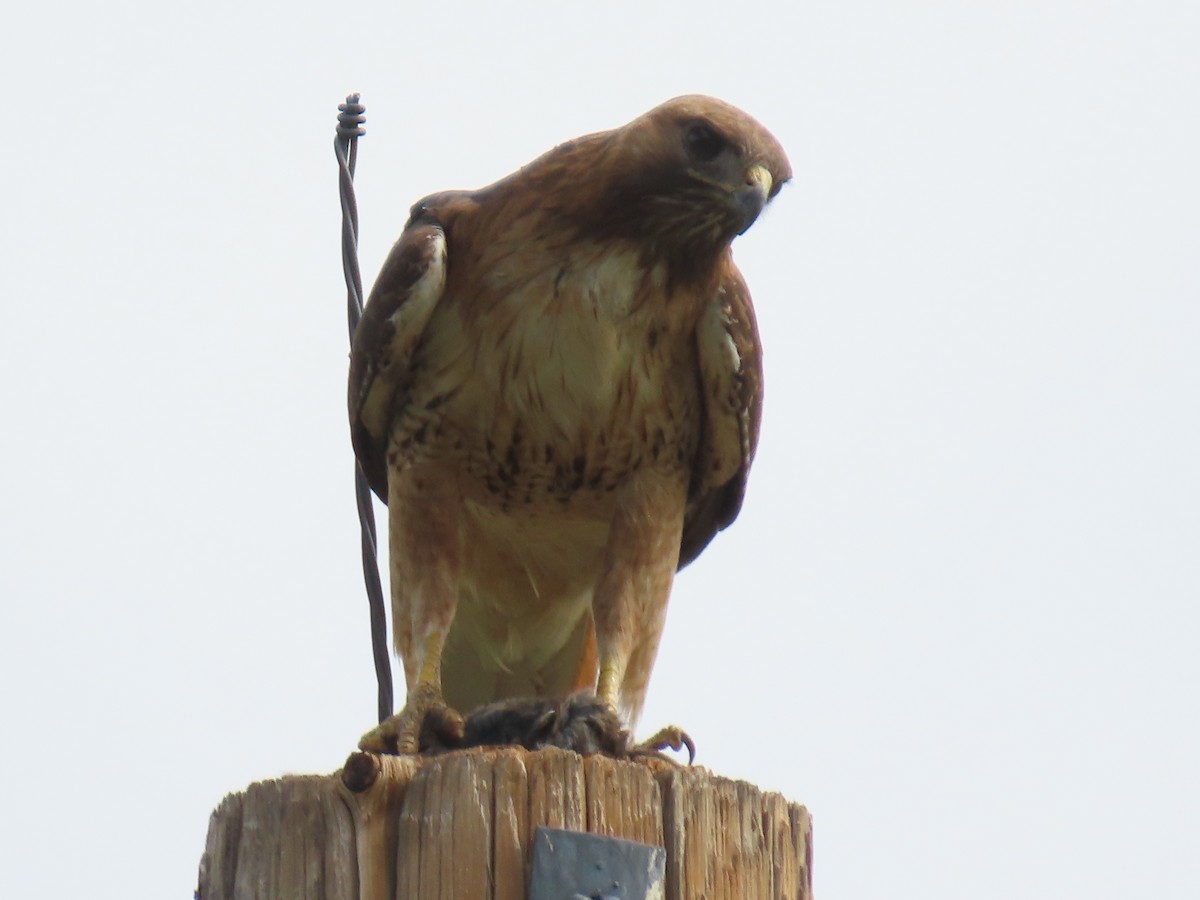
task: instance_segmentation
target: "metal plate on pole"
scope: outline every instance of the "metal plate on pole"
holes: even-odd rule
[[[541,827],[536,830],[529,900],[664,900],[666,850],[661,847],[583,832]]]

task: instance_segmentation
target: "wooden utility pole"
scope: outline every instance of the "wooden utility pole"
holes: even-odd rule
[[[811,900],[811,819],[805,808],[747,783],[720,778],[700,768],[684,768],[657,762],[626,762],[556,750],[493,749],[464,751],[433,757],[381,757],[354,753],[341,771],[328,776],[293,776],[254,784],[242,793],[228,795],[212,814],[197,892],[199,900],[397,900],[526,900],[534,835],[539,826],[588,832],[666,847],[665,900]]]

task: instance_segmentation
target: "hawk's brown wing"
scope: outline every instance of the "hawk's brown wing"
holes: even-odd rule
[[[761,416],[763,389],[761,347],[749,291],[736,267],[728,257],[718,292],[697,326],[697,345],[705,418],[700,447],[693,471],[688,505],[683,529],[678,567],[682,569],[702,552],[717,532],[731,524],[739,513],[751,462],[757,445]]]
[[[353,448],[374,492],[386,503],[387,493],[386,451],[392,421],[407,392],[412,356],[446,283],[446,238],[441,226],[425,217],[415,217],[394,245],[374,285],[352,342],[348,396]]]

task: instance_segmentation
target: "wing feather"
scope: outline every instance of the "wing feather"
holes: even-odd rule
[[[440,224],[418,219],[408,226],[392,248],[375,283],[352,341],[348,397],[353,447],[374,492],[386,502],[387,493],[386,452],[391,422],[408,389],[412,356],[444,288],[446,275],[446,238]]]
[[[696,336],[705,418],[699,451],[693,469],[689,501],[682,535],[679,568],[684,567],[698,556],[718,532],[732,523],[740,511],[749,470],[756,449],[761,418],[763,389],[761,346],[749,291],[739,272],[730,262],[714,297],[698,323]]]

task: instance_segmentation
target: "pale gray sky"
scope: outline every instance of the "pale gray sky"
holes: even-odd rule
[[[0,407],[6,424],[0,480],[0,706],[3,716],[0,864],[6,897],[190,897],[210,810],[225,793],[267,776],[335,770],[374,716],[374,693],[343,403],[346,347],[332,135],[338,101],[362,90],[369,119],[359,167],[363,272],[369,283],[414,200],[433,190],[486,184],[569,136],[618,125],[677,93],[711,92],[755,114],[789,149],[796,180],[734,250],[757,301],[768,376],[763,440],[742,519],[678,580],[643,728],[677,720],[698,740],[700,763],[804,801],[815,815],[817,892],[824,898],[1179,898],[1200,897],[1200,400],[1200,7],[1191,2],[767,3],[759,4],[264,4],[28,4],[7,14],[0,52],[5,109]]]

